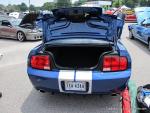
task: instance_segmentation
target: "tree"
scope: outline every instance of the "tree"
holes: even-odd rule
[[[31,12],[32,11],[36,11],[36,10],[35,6],[31,4],[29,8]]]
[[[6,11],[10,12],[19,11],[21,10],[19,8],[18,5],[14,5],[8,4],[6,7]]]
[[[133,8],[138,4],[137,1],[138,0],[117,0],[113,1],[113,6],[115,7],[119,7],[123,5],[126,5],[128,7]]]
[[[36,11],[39,11],[43,9],[43,7],[35,7]]]
[[[5,10],[5,6],[1,4],[0,5],[0,10]]]
[[[71,1],[69,0],[57,0],[57,4],[55,5],[59,8],[72,6],[71,5]]]
[[[19,11],[20,13],[20,10],[18,6],[19,5],[13,5],[15,11]]]
[[[115,7],[120,7],[120,5],[122,5],[120,1],[119,0],[115,0],[112,5]]]
[[[42,9],[46,10],[50,10],[54,8],[55,8],[55,6],[54,2],[48,2],[44,3],[44,5],[42,7]]]
[[[134,8],[137,4],[137,0],[122,0],[122,4],[128,6],[126,7]]]
[[[150,0],[140,0],[140,6],[150,6]]]
[[[147,0],[147,6],[150,6],[150,0]]]
[[[130,0],[126,2],[126,6],[133,8],[135,7],[135,2],[132,0]]]
[[[79,6],[85,3],[86,2],[88,1],[86,0],[78,0],[80,1],[76,1],[74,4],[74,6]]]
[[[25,3],[21,3],[21,5],[18,5],[20,9],[20,11],[24,12],[24,11],[28,10],[28,8],[26,4]]]

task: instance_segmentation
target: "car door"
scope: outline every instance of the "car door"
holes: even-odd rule
[[[132,31],[134,36],[139,39],[139,40],[144,41],[143,35],[144,27],[140,25],[136,25]]]
[[[11,24],[8,20],[2,20],[1,27],[1,29],[0,27],[2,37],[8,38],[12,38],[16,37],[16,33],[17,31]]]
[[[143,42],[144,41],[146,44],[147,42],[148,38],[147,40],[148,37],[147,34],[149,30],[148,28],[143,25],[142,25],[138,33],[139,33],[139,35]]]
[[[132,32],[134,37],[138,38],[138,34],[137,33],[138,29],[138,25],[134,25],[133,27],[132,25]]]
[[[137,38],[138,38],[142,41],[146,43],[147,43],[147,37],[148,39],[147,35],[146,37],[147,29],[144,25],[140,25],[142,26],[137,27]]]
[[[138,26],[137,29],[137,34],[138,38],[142,40],[143,42],[144,40],[143,35],[144,27],[142,26]]]

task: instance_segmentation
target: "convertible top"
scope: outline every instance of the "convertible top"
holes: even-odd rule
[[[92,7],[93,8],[89,7],[73,7],[68,10],[68,8],[66,8],[56,9],[52,10],[54,16],[59,19],[62,18],[66,18],[70,20],[77,21],[83,21],[85,20],[87,16],[97,17],[102,14],[102,8]]]

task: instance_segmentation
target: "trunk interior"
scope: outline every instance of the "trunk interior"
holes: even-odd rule
[[[102,54],[103,53],[109,51],[113,50],[112,49],[112,47],[83,47],[85,46],[81,47],[69,46],[71,47],[50,47],[45,50],[49,52],[53,55],[56,65],[60,67],[74,69],[87,69],[91,68],[89,69],[96,67],[99,62],[99,59]]]

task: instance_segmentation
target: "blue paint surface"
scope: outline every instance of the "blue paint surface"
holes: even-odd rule
[[[146,44],[149,44],[150,36],[150,7],[138,7],[140,8],[135,8],[135,12],[137,17],[137,23],[139,24],[132,24],[128,26],[129,29],[132,33],[133,37],[138,39]]]
[[[110,93],[118,88],[122,87],[125,83],[126,85],[131,75],[131,71],[130,69],[126,71],[114,72],[107,72],[93,71],[92,74],[92,93]],[[40,88],[44,88],[49,89],[46,91],[49,91],[54,90],[59,92],[59,88],[58,83],[59,72],[54,71],[50,71],[36,70],[32,68],[29,67],[28,70],[29,77],[30,77],[32,82],[35,87]]]

